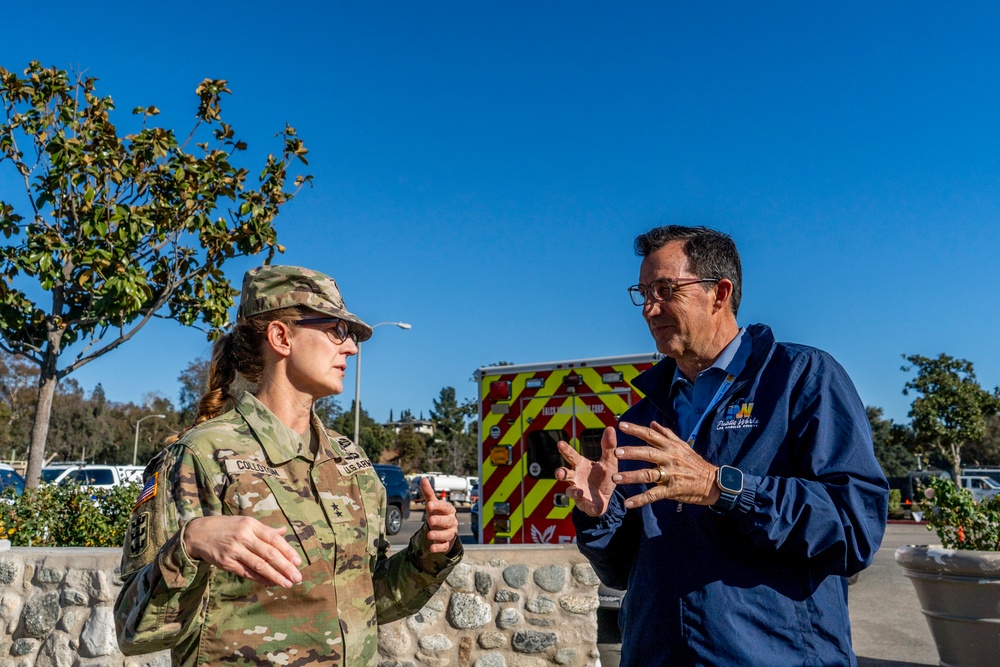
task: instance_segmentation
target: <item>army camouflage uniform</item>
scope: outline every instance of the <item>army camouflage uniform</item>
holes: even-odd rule
[[[308,434],[301,438],[251,395],[246,393],[236,408],[191,430],[147,467],[147,481],[132,517],[122,562],[124,584],[114,609],[119,642],[124,654],[135,654],[170,649],[174,665],[257,664],[371,666],[377,664],[377,626],[415,613],[427,602],[463,554],[459,541],[449,554],[430,554],[426,525],[413,536],[408,547],[388,558],[384,529],[386,494],[366,455],[347,438],[325,430],[314,413],[312,419],[320,444],[314,456],[310,451]],[[206,515],[250,515],[272,528],[289,527],[284,537],[300,556],[302,581],[291,588],[267,587],[189,557],[182,546],[185,523]]]

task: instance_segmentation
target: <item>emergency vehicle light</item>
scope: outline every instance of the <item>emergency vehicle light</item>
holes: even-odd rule
[[[494,502],[494,516],[510,516],[510,502]]]
[[[495,466],[508,466],[512,464],[512,446],[508,445],[495,445],[490,448],[490,462]]]
[[[495,532],[500,533],[509,533],[511,528],[511,523],[509,519],[494,519],[493,524]]]
[[[622,372],[611,372],[607,373],[602,373],[602,381],[606,384],[611,384],[620,383],[624,381],[623,374]]]
[[[563,386],[570,387],[574,387],[582,385],[582,377],[574,372],[564,376],[562,382]]]
[[[511,382],[506,380],[498,380],[490,383],[489,394],[490,399],[496,401],[509,400],[511,396]]]
[[[525,383],[525,387],[529,389],[535,389],[543,387],[545,382],[544,378],[528,378]]]

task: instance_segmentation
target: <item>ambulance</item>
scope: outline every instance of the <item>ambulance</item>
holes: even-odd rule
[[[574,503],[567,496],[568,483],[555,480],[555,470],[564,465],[556,445],[562,439],[588,458],[598,460],[601,450],[601,438],[605,427],[615,425],[622,414],[643,396],[629,384],[640,373],[652,367],[663,356],[658,353],[532,364],[480,367],[474,374],[479,393],[480,501],[476,538],[479,543],[504,543],[549,544],[575,542],[576,537],[570,515]]]

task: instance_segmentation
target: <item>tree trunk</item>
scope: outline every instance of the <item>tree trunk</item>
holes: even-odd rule
[[[44,457],[53,399],[58,379],[44,373],[40,376],[39,385],[38,400],[31,433],[31,437],[26,475],[26,485],[30,488],[37,488],[44,462]]]
[[[61,336],[60,332],[55,339],[50,333],[50,340],[46,350],[44,363],[40,371],[38,397],[31,434],[31,439],[29,447],[28,462],[25,478],[27,487],[37,489],[40,479],[43,465],[54,395],[58,381],[57,368],[58,353]]]
[[[954,479],[953,481],[957,488],[962,488],[961,479],[961,455],[960,448],[953,443],[951,446],[952,455],[951,459],[952,459]]]

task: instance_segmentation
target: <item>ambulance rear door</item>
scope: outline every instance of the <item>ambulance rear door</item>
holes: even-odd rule
[[[568,390],[548,398],[521,399],[521,459],[523,470],[520,508],[522,525],[519,535],[511,541],[530,543],[558,543],[575,542],[575,532],[570,515],[573,504],[567,496],[568,483],[555,479],[555,471],[565,464],[556,446],[561,439],[591,460],[598,460],[601,452],[601,440],[605,427],[616,425],[618,419],[631,404],[630,391],[599,393],[575,393],[576,388],[586,391],[586,386],[575,387],[571,385],[562,388]],[[574,375],[566,376],[571,383]]]

